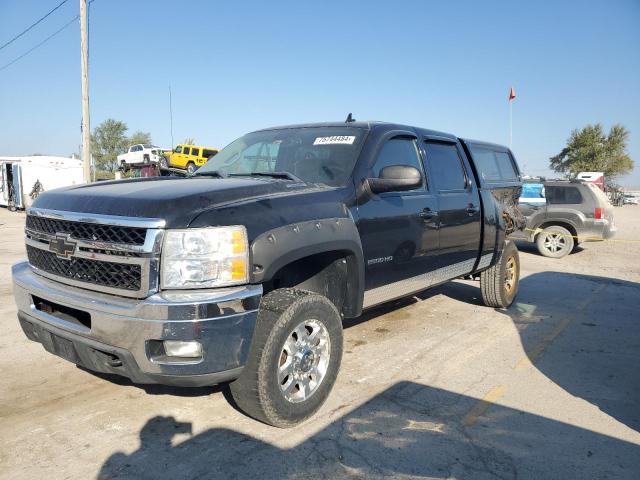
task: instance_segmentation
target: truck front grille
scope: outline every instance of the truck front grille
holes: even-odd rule
[[[26,229],[34,231],[54,235],[58,233],[68,234],[74,239],[134,245],[143,245],[146,237],[146,229],[142,228],[92,223],[87,223],[79,221],[71,221],[28,215],[26,219]]]
[[[58,282],[91,290],[133,298],[144,298],[158,291],[160,257],[165,221],[161,219],[102,215],[32,208],[27,213],[25,233],[28,259],[36,273]]]
[[[54,253],[27,245],[27,254],[29,262],[32,266],[45,272],[73,280],[106,287],[134,291],[140,291],[142,274],[140,265],[134,264],[108,262],[76,257],[72,257],[68,259],[60,258]]]

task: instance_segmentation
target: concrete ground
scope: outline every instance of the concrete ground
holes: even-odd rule
[[[256,422],[234,409],[225,387],[186,389],[135,386],[125,380],[92,374],[45,352],[41,346],[26,339],[19,328],[11,292],[9,265],[25,255],[22,239],[24,215],[0,209],[0,374],[0,478],[14,479],[161,478],[375,478],[387,476],[403,478],[575,478],[640,479],[640,206],[616,208],[619,231],[616,241],[586,244],[581,250],[559,261],[542,257],[530,246],[521,244],[522,278],[517,302],[505,312],[480,306],[478,283],[460,280],[377,310],[345,325],[345,351],[341,372],[329,400],[315,417],[296,429],[280,430]]]

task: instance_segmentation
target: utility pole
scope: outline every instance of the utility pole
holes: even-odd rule
[[[171,143],[171,149],[173,149],[175,145],[174,146],[173,125],[172,104],[172,96],[171,87],[169,84],[169,99],[170,119],[170,123]]]
[[[90,125],[89,102],[88,65],[88,49],[87,26],[87,0],[80,0],[80,20],[81,54],[81,79],[82,101],[82,148],[83,176],[85,183],[91,183],[91,172]]]

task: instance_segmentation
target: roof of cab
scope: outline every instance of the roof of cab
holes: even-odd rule
[[[471,144],[480,146],[484,146],[489,148],[510,151],[508,147],[503,145],[490,142],[483,141],[463,138],[461,139],[464,143],[469,144]]]
[[[448,133],[427,129],[420,127],[406,125],[380,121],[369,121],[337,122],[321,122],[287,125],[271,127],[258,130],[256,132],[282,129],[299,128],[337,127],[365,129],[370,130],[379,127],[379,128],[413,130],[420,130],[421,133],[428,135],[438,136],[457,140],[456,136]]]

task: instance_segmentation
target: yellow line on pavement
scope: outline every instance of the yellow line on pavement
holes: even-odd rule
[[[551,344],[571,323],[576,316],[569,316],[560,321],[554,328],[544,335],[542,339],[518,361],[514,368],[517,372],[530,367],[540,357]],[[488,409],[493,404],[504,395],[507,389],[506,385],[498,385],[490,390],[467,414],[462,421],[463,425],[470,426],[476,423],[479,417],[483,415]],[[575,312],[578,313],[583,311],[596,299],[598,294],[606,288],[607,284],[601,284],[584,299],[576,308]]]
[[[572,316],[564,319],[549,332],[543,336],[540,342],[539,342],[521,358],[515,366],[515,370],[521,370],[530,366],[548,347],[570,324],[573,320]]]
[[[640,240],[636,239],[619,239],[613,238],[605,239],[601,237],[579,237],[574,235],[568,234],[561,234],[554,231],[554,235],[562,237],[570,237],[576,239],[576,240],[580,239],[584,241],[601,242],[619,242],[636,243],[640,243]],[[543,229],[539,228],[534,229],[528,228],[524,228],[523,231],[531,232],[537,235],[543,231]]]
[[[507,389],[506,385],[500,385],[491,389],[469,412],[462,420],[463,425],[470,426],[476,423],[479,417],[483,415],[492,404],[493,404],[503,396]]]

